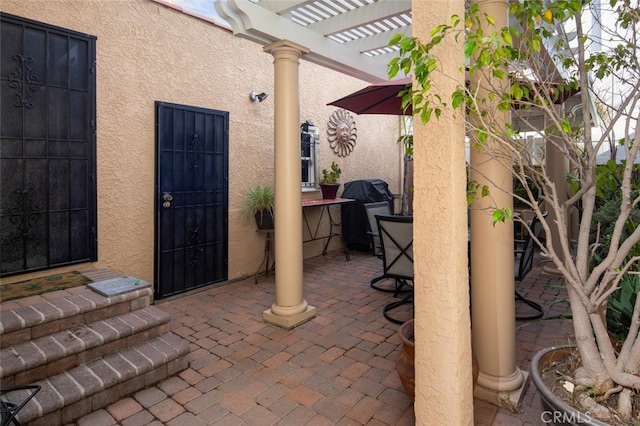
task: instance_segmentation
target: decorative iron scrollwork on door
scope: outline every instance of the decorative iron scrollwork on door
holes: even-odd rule
[[[196,227],[191,229],[189,239],[186,248],[188,259],[189,265],[193,266],[197,266],[201,264],[203,259],[203,253],[204,251],[201,246],[202,242],[200,236],[200,227]]]
[[[28,64],[33,63],[33,57],[23,57],[22,55],[16,54],[13,58],[20,63],[16,66],[16,71],[8,74],[9,83],[9,87],[13,89],[17,89],[14,96],[16,98],[13,104],[16,107],[32,108],[33,104],[29,100],[33,95],[33,93],[39,90],[38,77],[31,75],[32,68]]]
[[[7,263],[19,261],[22,257],[24,263],[28,262],[23,256],[26,242],[30,240],[33,242],[40,240],[38,233],[34,231],[34,223],[40,219],[42,211],[35,203],[32,198],[33,190],[25,189],[15,189],[13,198],[14,200],[13,205],[2,212],[2,216],[8,219],[9,223],[14,225],[13,229],[3,231],[2,252],[3,262]]]
[[[192,138],[188,146],[187,151],[188,156],[192,163],[192,168],[198,168],[199,161],[203,156],[203,152],[200,146],[199,141],[199,134],[194,133],[190,135]]]
[[[30,195],[33,191],[29,189],[17,189],[13,192],[17,195],[16,200],[16,206],[10,207],[3,215],[9,216],[9,222],[15,224],[17,232],[13,238],[16,241],[25,241],[34,237],[33,231],[33,223],[38,220],[38,215],[40,212],[40,208],[35,204]]]

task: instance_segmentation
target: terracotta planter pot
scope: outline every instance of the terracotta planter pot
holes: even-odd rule
[[[402,345],[402,350],[396,364],[398,374],[405,391],[414,402],[415,398],[415,373],[414,366],[415,354],[414,331],[414,320],[412,319],[402,323],[398,329],[397,333]]]
[[[557,425],[582,426],[586,425],[599,426],[607,426],[608,424],[592,418],[586,413],[577,410],[560,399],[555,396],[547,387],[542,378],[541,373],[548,363],[559,360],[570,355],[575,348],[574,346],[559,346],[546,348],[536,353],[532,361],[530,375],[536,387],[540,393],[544,410],[541,414],[540,418],[543,423]]]
[[[337,195],[337,192],[340,186],[340,184],[320,184],[320,186],[322,193],[323,199],[335,199]]]
[[[397,333],[402,345],[402,351],[396,363],[397,371],[402,384],[405,391],[414,402],[415,398],[415,366],[414,368],[415,356],[414,329],[414,320],[411,319],[400,325]],[[472,353],[472,390],[476,387],[479,371],[479,365],[476,357]]]

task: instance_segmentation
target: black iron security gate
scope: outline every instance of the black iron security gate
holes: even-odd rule
[[[0,12],[0,247],[1,275],[5,276],[83,262],[97,260],[95,153],[95,37],[10,15]]]
[[[160,102],[156,102],[157,156],[156,200],[156,252],[155,297],[160,298],[170,296],[217,282],[225,281],[228,277],[228,112]]]

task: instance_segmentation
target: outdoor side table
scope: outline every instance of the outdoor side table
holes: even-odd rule
[[[269,272],[275,270],[275,260],[273,255],[272,242],[272,234],[275,230],[262,230],[258,229],[257,232],[264,234],[265,239],[264,256],[262,261],[260,265],[256,271],[254,279],[254,284],[257,284],[258,280],[258,277],[264,273],[265,277],[269,275]],[[264,271],[262,269],[264,265]]]
[[[338,237],[342,242],[344,252],[346,260],[350,260],[348,250],[341,233],[336,230],[340,228],[341,224],[332,217],[330,206],[354,202],[356,199],[340,198],[333,199],[314,199],[302,200],[303,216],[304,222],[310,238],[302,242],[304,243],[324,239],[326,239],[322,254],[326,256],[329,243],[333,237]],[[313,231],[307,216],[305,210],[313,207],[319,207],[322,209]],[[329,223],[329,231],[327,235],[320,235],[319,229],[326,211]]]

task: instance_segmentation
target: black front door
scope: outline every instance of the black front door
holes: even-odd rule
[[[157,157],[156,200],[156,252],[155,297],[161,298],[173,295],[214,283],[227,280],[228,276],[228,112],[160,102],[156,102]]]

